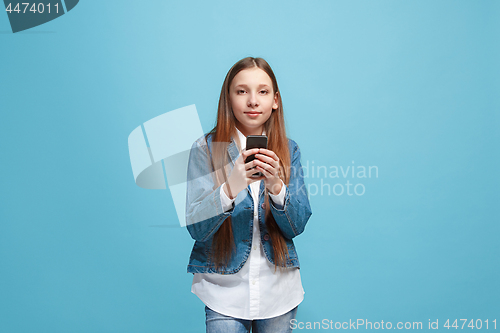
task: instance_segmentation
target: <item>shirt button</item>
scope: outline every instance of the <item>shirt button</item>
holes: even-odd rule
[[[253,246],[253,249],[256,250],[257,250],[257,246]]]
[[[255,285],[256,281],[254,279],[252,282],[252,285]]]
[[[269,234],[265,234],[264,236],[264,240],[268,241],[270,238]]]

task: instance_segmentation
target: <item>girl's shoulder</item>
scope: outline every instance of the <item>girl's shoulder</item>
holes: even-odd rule
[[[293,155],[299,148],[298,144],[292,139],[291,138],[287,138],[288,140],[289,149],[291,154]]]
[[[292,139],[288,137],[287,137],[289,145],[290,146],[294,146],[292,147],[298,146],[296,142]]]
[[[192,145],[193,147],[200,146],[204,146],[208,144],[211,141],[212,135],[211,133],[206,133],[202,135],[202,136],[195,140],[195,141]]]

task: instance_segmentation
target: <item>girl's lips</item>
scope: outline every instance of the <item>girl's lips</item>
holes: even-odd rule
[[[259,112],[246,112],[244,113],[251,117],[256,117],[262,113]]]

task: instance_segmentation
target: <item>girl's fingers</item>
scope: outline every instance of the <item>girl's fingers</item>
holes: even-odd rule
[[[255,155],[258,160],[266,163],[270,165],[275,169],[279,169],[279,159],[275,153],[273,151],[266,149],[261,148],[260,150],[259,148],[259,153]]]
[[[255,159],[245,164],[244,165],[247,177],[249,176],[247,175],[253,175],[251,174],[256,173],[255,168],[255,164],[256,160]]]
[[[255,160],[253,160],[245,164],[245,170],[253,169],[255,165]]]
[[[250,183],[258,180],[275,177],[277,174],[277,170],[279,167],[279,159],[276,154],[272,151],[267,149],[259,148],[253,148],[248,150],[243,150],[241,156],[243,161],[246,177],[250,182]],[[244,162],[248,156],[254,155],[254,153],[256,158],[248,163],[244,163]],[[260,171],[263,175],[259,177],[251,177],[256,173]]]
[[[259,160],[255,160],[253,161],[256,166],[261,168],[267,171],[270,175],[274,175],[277,174],[277,169],[275,165],[270,165],[270,164],[263,162]],[[275,164],[275,162],[273,163]]]
[[[256,157],[257,159],[266,163],[273,166],[274,168],[278,167],[279,163],[279,161],[272,158],[268,156],[260,154],[256,154]]]
[[[254,174],[258,172],[260,170],[254,169],[250,170],[247,170],[246,175],[246,177],[253,181],[254,180],[260,180],[266,178],[265,176],[253,177],[251,176]]]
[[[260,171],[268,178],[278,177],[278,174],[277,169],[274,168],[269,166],[269,164],[261,163],[265,165],[266,166],[262,166],[258,165],[254,168]]]
[[[257,166],[255,170],[257,170],[263,173],[265,178],[269,178],[272,177],[272,173],[265,169],[259,166]]]
[[[255,148],[248,150],[244,150],[242,153],[243,159],[245,159],[249,156],[255,154],[259,152],[259,148]]]
[[[266,149],[264,148],[260,148],[259,151],[262,154],[266,155],[275,160],[278,161],[279,159],[275,153],[271,150]]]

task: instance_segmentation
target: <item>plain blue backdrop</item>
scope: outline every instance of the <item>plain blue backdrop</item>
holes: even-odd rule
[[[145,190],[134,184],[126,139],[133,129],[157,115],[195,103],[205,132],[213,128],[222,80],[233,63],[247,55],[267,58],[274,70],[283,96],[288,134],[301,148],[303,165],[332,167],[377,166],[379,177],[306,177],[310,191],[322,184],[364,184],[364,195],[311,194],[310,198],[313,214],[303,234],[296,238],[305,298],[296,315],[301,322],[367,320],[374,322],[422,322],[425,331],[429,321],[439,320],[440,330],[447,319],[481,319],[500,320],[499,218],[500,2],[492,0],[464,1],[410,0],[316,1],[114,1],[108,2],[82,1],[69,13],[36,28],[12,35],[6,13],[0,15],[0,111],[1,118],[0,253],[0,332],[204,332],[204,304],[190,292],[192,274],[185,273],[193,241],[185,228],[180,228],[169,191]]]

